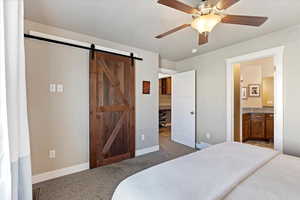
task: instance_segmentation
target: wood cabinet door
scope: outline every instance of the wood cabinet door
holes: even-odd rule
[[[243,121],[243,125],[242,129],[243,128],[242,132],[243,138],[242,137],[243,142],[247,141],[250,137],[250,120],[248,116],[248,118],[246,117],[242,117],[244,118]]]
[[[160,90],[162,95],[171,95],[171,89],[172,91],[171,87],[172,89],[171,77],[167,77],[169,78],[164,78],[160,79],[160,86],[161,90]]]
[[[104,53],[95,52],[93,57],[90,58],[90,168],[93,168],[112,163],[135,156],[135,76],[134,78],[135,70],[130,58],[123,57]]]
[[[274,121],[273,114],[266,114],[266,139],[268,139],[269,140],[274,138]]]
[[[162,79],[159,79],[159,94],[162,95]]]
[[[265,119],[263,118],[252,118],[251,121],[251,131],[250,135],[251,139],[265,139]]]
[[[167,89],[166,78],[162,78],[161,80],[160,78],[160,85],[161,83],[160,89],[161,87],[161,93],[162,95],[166,95],[167,93]]]
[[[172,82],[171,77],[167,77],[169,78],[166,78],[166,93],[167,95],[171,95],[172,89]]]

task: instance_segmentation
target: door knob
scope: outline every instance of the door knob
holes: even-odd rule
[[[194,111],[191,111],[190,114],[193,115],[195,114]]]

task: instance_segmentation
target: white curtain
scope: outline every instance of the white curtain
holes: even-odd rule
[[[0,171],[1,183],[0,196],[0,200],[32,200],[32,186],[31,171],[30,150],[28,126],[27,112],[26,91],[25,68],[24,43],[24,21],[23,0],[0,0],[0,74],[0,123],[0,137],[1,141],[0,152],[1,165]]]

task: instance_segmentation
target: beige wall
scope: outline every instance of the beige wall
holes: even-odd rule
[[[89,126],[89,84],[88,80],[89,74],[89,59],[87,51],[55,44],[52,44],[35,40],[25,39],[26,59],[26,65],[30,135],[32,162],[32,169],[34,175],[50,171],[88,162],[89,158]],[[104,40],[36,23],[29,21],[25,21],[25,32],[32,30],[64,37],[81,41],[94,42],[99,45],[117,49],[136,53],[145,60],[136,62],[136,149],[141,149],[153,146],[158,145],[158,78],[159,58],[158,54],[140,49],[130,47]],[[49,83],[64,84],[64,93],[49,93]],[[142,95],[142,80],[151,81],[151,95]],[[56,149],[56,159],[50,159],[48,154],[51,149]],[[145,140],[140,139],[143,133],[145,136]]]
[[[241,66],[241,70],[242,82],[242,87],[246,87],[249,94],[249,90],[248,86],[252,84],[257,84],[261,86],[262,86],[262,67],[259,65],[244,65],[242,62]],[[249,95],[247,99],[242,100],[242,107],[255,108],[261,108],[262,106],[262,95],[259,97],[249,97]]]
[[[285,46],[284,55],[284,67],[283,71],[284,89],[283,102],[284,100],[284,123],[283,142],[284,152],[292,155],[296,155],[300,156],[300,136],[299,132],[300,128],[299,117],[300,109],[299,105],[300,99],[299,89],[300,81],[299,77],[300,71],[300,58],[299,54],[300,40],[300,25],[276,32],[244,42],[230,46],[189,59],[176,63],[176,70],[185,71],[193,69],[197,69],[197,127],[198,141],[207,142],[213,144],[226,141],[226,65],[225,60],[229,58],[283,45]],[[209,139],[204,136],[206,132],[211,132],[211,138]]]

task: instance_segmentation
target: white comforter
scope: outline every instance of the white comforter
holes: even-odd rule
[[[298,158],[285,155],[280,155],[273,159],[240,184],[229,194],[225,200],[288,200],[300,200],[300,159]]]
[[[273,151],[265,148],[261,148],[238,143],[223,143],[179,158],[150,168],[136,174],[122,181],[115,191],[112,200],[215,200],[224,198],[238,185],[275,157],[278,156],[278,152]],[[228,196],[228,199],[244,199],[242,198],[237,198]],[[231,194],[238,196],[244,191],[241,188],[241,193]]]

